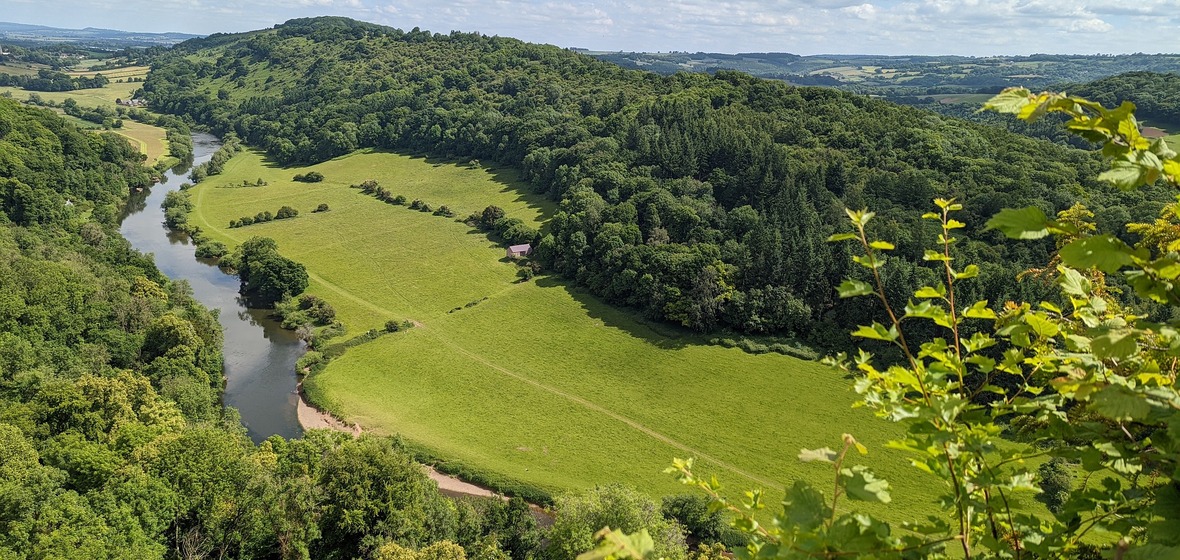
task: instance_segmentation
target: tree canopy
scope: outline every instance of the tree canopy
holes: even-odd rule
[[[283,163],[316,162],[366,147],[409,150],[518,167],[532,187],[562,203],[535,248],[535,259],[611,302],[702,331],[723,328],[752,333],[795,334],[828,346],[863,310],[835,297],[829,288],[850,272],[845,248],[823,243],[841,224],[843,207],[872,206],[879,214],[873,226],[897,240],[899,265],[891,271],[898,298],[936,273],[922,258],[924,246],[937,232],[914,216],[935,195],[964,201],[969,225],[961,250],[980,263],[982,280],[973,294],[993,301],[1039,298],[1049,290],[1013,281],[1018,272],[1048,258],[1050,243],[1013,244],[981,224],[1002,207],[1036,205],[1050,214],[1084,201],[1107,231],[1129,218],[1146,219],[1168,198],[1158,188],[1120,193],[1095,183],[1099,162],[1093,155],[996,129],[829,89],[799,87],[729,71],[663,76],[626,69],[566,50],[476,34],[405,31],[339,18],[292,20],[274,29],[188,41],[158,61],[143,88],[154,108],[188,116],[222,134],[231,132]]]

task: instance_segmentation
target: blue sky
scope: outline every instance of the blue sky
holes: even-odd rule
[[[203,34],[266,28],[291,18],[318,15],[341,15],[407,29],[418,27],[438,32],[457,30],[514,37],[529,41],[602,50],[752,52],[987,55],[991,54],[1180,52],[1180,0],[812,0],[680,0],[670,1],[602,0],[598,1],[512,0],[4,0],[0,20],[65,27],[101,27],[139,31],[175,31]]]

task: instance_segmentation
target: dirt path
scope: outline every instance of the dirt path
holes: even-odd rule
[[[301,387],[299,393],[300,397],[297,407],[298,418],[300,423],[305,430],[318,429],[328,429],[348,433],[358,437],[363,431],[359,425],[348,426],[325,412],[318,410],[305,400]],[[490,497],[499,495],[489,489],[465,482],[457,478],[442,474],[429,465],[422,465],[427,475],[438,484],[439,490],[448,496],[467,496]]]

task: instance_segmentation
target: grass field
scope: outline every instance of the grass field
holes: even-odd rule
[[[131,97],[131,93],[140,88],[143,84],[134,82],[118,83],[113,82],[102,88],[83,89],[64,92],[32,92],[22,89],[9,86],[0,87],[0,93],[11,92],[13,98],[19,101],[27,100],[29,95],[34,93],[47,101],[63,102],[66,98],[73,98],[82,106],[94,107],[100,105],[109,105],[113,107],[116,99],[125,99]]]
[[[82,71],[71,71],[66,74],[75,77],[83,76],[90,77],[100,73],[104,76],[111,80],[113,85],[117,79],[126,81],[129,78],[144,78],[150,70],[150,66],[128,66],[126,67],[97,71],[86,70]]]
[[[371,431],[400,434],[447,457],[551,489],[575,489],[610,481],[625,481],[656,495],[685,491],[662,471],[674,457],[697,456],[704,472],[714,472],[735,491],[753,486],[776,490],[799,476],[827,486],[831,481],[827,469],[795,460],[801,447],[837,446],[842,432],[851,432],[871,447],[871,463],[896,486],[890,517],[902,518],[929,504],[916,471],[883,444],[897,432],[852,405],[850,383],[823,366],[775,354],[755,356],[737,350],[703,345],[694,337],[665,336],[559,280],[544,278],[528,283],[514,283],[514,267],[503,261],[503,249],[458,222],[382,203],[347,186],[373,177],[393,193],[453,207],[462,215],[494,203],[528,222],[539,223],[553,210],[551,203],[509,186],[514,176],[370,151],[303,169],[269,167],[256,152],[231,159],[223,174],[210,178],[193,190],[197,208],[189,219],[212,237],[234,245],[255,234],[275,238],[284,254],[307,265],[313,283],[308,291],[329,299],[354,335],[390,319],[411,319],[422,326],[353,348],[309,382],[318,397]],[[287,204],[301,211],[297,218],[228,230],[229,220]],[[319,170],[327,178],[320,184],[292,183],[292,174]],[[231,187],[260,177],[269,187]],[[309,214],[318,203],[330,204],[329,213]],[[452,313],[447,311],[474,301],[480,304]]]
[[[15,75],[24,75],[33,76],[37,75],[39,70],[48,67],[43,65],[21,62],[19,63],[10,62],[6,63],[0,63],[0,73]]]

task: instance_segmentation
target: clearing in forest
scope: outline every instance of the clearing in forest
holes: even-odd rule
[[[733,491],[761,486],[777,501],[778,490],[800,476],[828,487],[831,473],[824,465],[799,463],[796,457],[802,447],[837,446],[842,432],[850,432],[870,446],[870,463],[896,487],[894,506],[887,515],[905,517],[929,499],[905,458],[884,448],[885,441],[898,433],[863,409],[852,409],[851,383],[822,365],[775,354],[757,355],[705,344],[697,337],[649,327],[628,312],[609,306],[552,276],[518,284],[501,245],[455,220],[384,203],[348,187],[372,178],[394,194],[452,208],[459,218],[493,204],[532,225],[541,225],[555,206],[514,181],[515,174],[368,150],[302,169],[272,167],[256,152],[243,152],[192,191],[196,207],[188,222],[231,246],[256,235],[275,238],[282,253],[306,265],[313,279],[309,291],[332,302],[352,337],[392,319],[417,321],[421,326],[356,346],[305,383],[314,398],[370,431],[400,434],[441,456],[502,476],[550,489],[579,489],[611,481],[626,481],[656,496],[688,491],[663,472],[673,457],[696,456],[703,472],[715,472]],[[229,229],[229,221],[286,205],[299,210],[298,218]],[[325,175],[322,183],[295,183],[292,175],[312,171]],[[262,179],[268,186],[239,186]],[[322,202],[331,211],[311,213]]]

